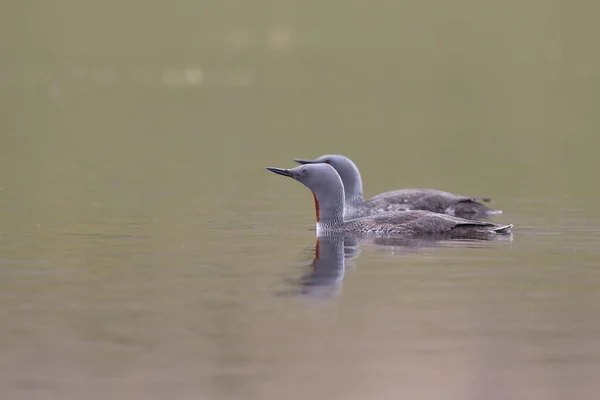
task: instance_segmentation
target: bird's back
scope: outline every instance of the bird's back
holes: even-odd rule
[[[478,202],[480,201],[489,202],[489,198],[475,198],[457,195],[448,192],[432,189],[399,189],[401,190],[392,191],[379,194],[364,202],[356,210],[356,215],[365,216],[394,211],[421,210],[442,214],[455,215],[464,218],[482,218],[488,215],[493,214],[500,213]]]

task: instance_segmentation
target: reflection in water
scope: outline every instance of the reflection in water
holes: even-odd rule
[[[329,236],[317,237],[315,247],[315,255],[312,264],[312,270],[307,274],[301,278],[301,293],[304,294],[317,297],[330,297],[339,294],[345,270],[345,245],[344,236],[340,235],[338,236]],[[348,249],[354,249],[352,246]],[[350,258],[353,255],[349,254]]]
[[[442,247],[454,247],[479,248],[486,243],[493,241],[512,241],[512,235],[505,235],[487,236],[481,239],[450,240],[443,237],[427,237],[415,238],[362,236],[353,234],[334,233],[317,237],[314,249],[314,257],[311,270],[299,280],[301,294],[317,297],[333,297],[341,293],[341,285],[346,269],[346,260],[355,260],[360,253],[360,245],[371,245],[376,247],[392,254],[419,253]]]

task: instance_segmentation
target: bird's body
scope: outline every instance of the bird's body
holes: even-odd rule
[[[349,207],[349,217],[357,217],[377,214],[385,212],[396,211],[405,211],[420,210],[433,212],[441,214],[471,218],[480,217],[501,213],[501,211],[491,209],[479,202],[490,202],[489,198],[473,198],[457,195],[439,190],[431,189],[402,189],[394,191],[386,192],[375,196],[358,204]]]
[[[317,231],[359,232],[390,235],[415,236],[455,236],[459,237],[485,235],[491,233],[506,233],[513,225],[502,226],[486,221],[467,220],[453,216],[418,210],[412,211],[395,211],[348,220],[340,224],[328,225],[322,222],[318,223]]]

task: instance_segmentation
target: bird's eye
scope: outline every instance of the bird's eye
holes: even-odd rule
[[[326,159],[325,162],[325,163],[330,164],[331,164],[331,160],[330,159]]]

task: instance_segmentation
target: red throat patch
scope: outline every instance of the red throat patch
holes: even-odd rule
[[[313,191],[313,195],[315,204],[316,217],[316,221],[317,223],[320,222],[320,209],[318,200],[316,195]]]

